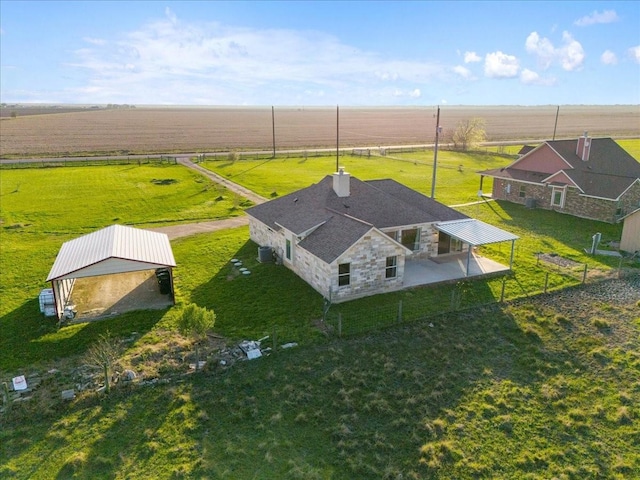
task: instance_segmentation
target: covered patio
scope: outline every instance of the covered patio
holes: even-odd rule
[[[428,284],[489,275],[504,272],[510,271],[513,263],[514,249],[514,243],[518,236],[478,220],[471,218],[437,223],[436,228],[447,236],[457,240],[467,247],[461,253],[440,255],[426,259],[412,260],[408,258],[405,265],[404,282],[404,287]],[[499,242],[511,242],[510,266],[506,266],[487,258],[474,254],[475,247]]]

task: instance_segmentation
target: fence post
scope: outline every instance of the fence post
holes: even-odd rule
[[[618,266],[617,277],[618,279],[622,278],[622,265],[623,257],[620,257]]]
[[[338,336],[341,337],[342,337],[342,315],[340,311],[338,314]]]
[[[9,396],[9,390],[7,382],[3,382],[2,387],[2,392],[3,402],[5,406],[5,414],[9,413],[11,409],[11,404],[12,406]]]
[[[272,349],[275,354],[277,350],[277,329],[276,325],[273,326],[272,339]]]
[[[585,263],[584,267],[582,283],[584,284],[586,283],[587,275],[587,264]]]
[[[549,276],[549,272],[546,272],[545,276],[544,291],[545,295],[547,293],[548,285]]]
[[[397,319],[398,323],[401,323],[402,321],[402,312],[403,306],[402,299],[399,300],[398,311],[398,315]]]

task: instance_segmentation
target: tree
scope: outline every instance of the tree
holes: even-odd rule
[[[188,304],[182,311],[178,321],[178,329],[183,336],[191,336],[194,340],[196,362],[195,360],[195,366],[196,372],[199,368],[199,351],[198,344],[206,335],[207,331],[212,329],[215,324],[216,316],[214,312],[203,307],[193,304]]]
[[[90,364],[103,369],[105,388],[105,393],[110,393],[110,371],[118,359],[120,352],[120,346],[118,341],[113,338],[108,334],[101,335],[97,341],[91,345],[85,355],[86,361]]]
[[[452,139],[455,149],[459,149],[466,151],[478,146],[478,144],[486,140],[485,123],[484,119],[480,118],[471,118],[473,119],[460,121],[457,126],[453,134]]]

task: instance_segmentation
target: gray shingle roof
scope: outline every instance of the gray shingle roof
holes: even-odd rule
[[[611,138],[592,139],[588,161],[583,161],[576,153],[577,139],[549,141],[545,142],[572,166],[563,170],[586,195],[610,199],[616,199],[636,181],[640,178],[640,163],[621,147]],[[533,171],[526,171],[514,168],[507,167],[500,169],[496,169],[479,172],[480,174],[493,177],[540,183],[551,175]]]
[[[283,227],[297,235],[308,233],[312,228],[316,229],[300,242],[300,246],[327,262],[331,262],[373,227],[384,229],[426,223],[464,219],[468,217],[391,179],[366,181],[350,176],[350,195],[346,197],[338,197],[333,189],[333,178],[329,174],[319,182],[290,194],[250,208],[245,212],[276,230]]]

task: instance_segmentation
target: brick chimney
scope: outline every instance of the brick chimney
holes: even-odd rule
[[[350,174],[344,171],[344,167],[339,167],[339,171],[333,174],[333,188],[338,197],[348,197],[350,194]]]
[[[577,143],[576,154],[584,161],[588,161],[590,152],[591,144],[591,140],[588,136],[588,132],[585,130],[583,137],[579,137]]]

